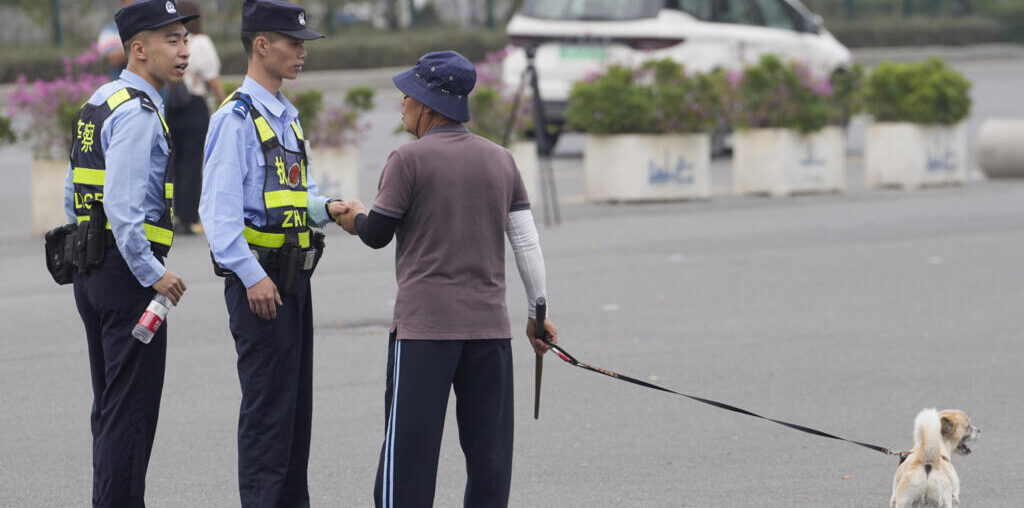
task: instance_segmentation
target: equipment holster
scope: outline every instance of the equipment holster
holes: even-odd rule
[[[284,244],[278,254],[278,268],[279,278],[277,283],[279,291],[283,294],[294,294],[296,282],[299,272],[302,268],[304,258],[302,250],[299,243],[298,237],[294,230],[286,231],[286,239]]]
[[[101,266],[104,258],[106,243],[105,235],[107,219],[101,203],[95,201],[90,208],[89,220],[84,226],[78,227],[73,241],[72,252],[72,264],[82,273],[86,273],[91,269]]]
[[[74,266],[73,261],[73,252],[74,240],[77,235],[77,224],[66,224],[52,229],[45,234],[44,243],[45,259],[47,269],[57,284],[64,285],[72,282]]]
[[[106,247],[105,242],[105,236],[107,219],[103,208],[102,203],[93,203],[90,212],[90,219],[86,229],[87,230],[86,245],[86,267],[90,269],[98,267],[102,265]]]
[[[316,252],[313,256],[312,264],[307,268],[311,273],[314,272],[322,256],[325,249],[325,234],[319,231],[313,230],[311,233],[311,248]]]

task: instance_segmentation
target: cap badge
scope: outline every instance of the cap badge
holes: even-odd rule
[[[287,183],[290,188],[294,188],[297,187],[300,181],[301,172],[299,164],[293,163],[289,169],[288,174],[288,181]]]
[[[306,22],[305,15],[302,11],[298,15],[298,23],[303,26],[306,26]]]
[[[177,12],[175,6],[173,2],[169,0],[170,1],[167,1],[165,5],[166,11],[170,14],[174,14]]]

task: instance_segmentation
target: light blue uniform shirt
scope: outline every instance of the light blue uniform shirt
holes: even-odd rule
[[[164,214],[165,194],[164,179],[169,150],[160,118],[153,112],[142,108],[140,100],[134,99],[120,105],[105,121],[99,134],[106,163],[103,204],[117,247],[132,273],[142,286],[149,287],[161,278],[166,270],[153,254],[143,226],[145,219],[156,221]],[[118,79],[100,87],[89,100],[89,104],[100,105],[114,93],[126,87],[135,88],[147,94],[159,111],[163,114],[163,99],[150,83],[128,70],[123,70]],[[65,181],[64,208],[69,222],[75,223],[73,173],[69,163],[69,171]]]
[[[266,212],[264,199],[265,159],[259,137],[250,114],[243,118],[233,111],[236,101],[229,101],[211,116],[205,147],[203,186],[199,211],[207,239],[217,264],[235,273],[247,288],[266,277],[266,273],[250,250],[243,234],[246,220],[258,227],[266,226]],[[301,151],[290,123],[298,119],[297,109],[279,92],[274,95],[247,76],[238,91],[249,96],[253,104],[266,119],[286,150]],[[329,219],[325,207],[328,198],[320,196],[317,185],[312,176],[311,163],[307,160],[308,213],[311,224],[322,227]]]

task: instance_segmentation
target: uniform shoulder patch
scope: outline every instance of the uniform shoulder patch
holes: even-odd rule
[[[149,97],[145,95],[139,96],[140,104],[142,108],[152,112],[157,112],[157,109],[155,105]]]
[[[251,99],[247,94],[239,93],[235,93],[234,104],[232,111],[240,117],[245,118],[249,115],[250,109],[252,105]]]

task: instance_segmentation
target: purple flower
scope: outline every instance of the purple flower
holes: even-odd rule
[[[830,97],[833,93],[833,89],[831,84],[828,80],[819,80],[815,83],[813,85],[811,89],[813,93],[819,96],[826,97]]]
[[[744,75],[743,71],[727,71],[726,78],[730,85],[734,87],[738,86],[742,80]]]

